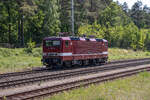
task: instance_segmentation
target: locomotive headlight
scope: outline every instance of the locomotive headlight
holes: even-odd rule
[[[47,56],[47,53],[43,53],[43,56]]]

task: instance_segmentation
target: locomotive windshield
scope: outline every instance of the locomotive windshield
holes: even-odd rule
[[[61,44],[62,43],[58,40],[46,40],[45,42],[45,46],[49,47],[56,46],[60,46]]]

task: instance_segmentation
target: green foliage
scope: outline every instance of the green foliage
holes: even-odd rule
[[[0,33],[1,37],[0,38],[0,42],[4,42],[15,44],[21,44],[16,42],[21,42],[23,38],[22,35],[24,33],[25,44],[26,43],[28,42],[30,38],[35,42],[37,43],[41,43],[42,39],[47,36],[56,35],[57,35],[58,32],[60,32],[59,25],[60,25],[58,9],[58,2],[55,0],[44,0],[46,1],[38,0],[37,1],[31,0],[27,0],[21,1],[17,0],[13,0],[9,1],[0,1],[0,10]],[[23,26],[21,25],[22,23],[23,25]],[[23,29],[23,33],[22,31]]]
[[[33,49],[35,46],[35,42],[32,42],[31,38],[30,40],[27,44],[27,48],[26,48],[23,50],[27,53],[33,53]]]
[[[28,42],[30,38],[31,39],[35,42],[37,43],[41,43],[42,39],[44,36],[43,32],[42,31],[44,16],[45,16],[43,12],[44,11],[42,11],[38,9],[38,12],[32,16],[25,17],[27,18],[27,21],[25,23],[26,28],[25,26],[26,29],[25,32],[26,33],[25,37],[25,41]]]
[[[1,8],[0,13],[0,17],[1,15],[0,22],[0,42],[3,42],[16,43],[17,33],[16,34],[17,28],[17,16],[18,14],[17,9],[17,5],[15,1],[16,0],[11,0],[13,1],[0,1],[0,10]]]
[[[12,50],[7,50],[0,48],[0,55],[3,57],[8,57],[14,55],[12,52]]]
[[[139,29],[131,20],[126,14],[127,14],[127,11],[126,12],[119,6],[116,3],[112,2],[112,3],[101,12],[100,11],[99,18],[98,22],[92,23],[94,24],[89,24],[83,25],[80,27],[79,28],[79,34],[94,35],[97,37],[102,38],[104,38],[108,40],[109,42],[109,46],[114,47],[131,48],[135,50],[141,49],[139,50],[144,50],[149,46],[147,45],[150,42],[148,40],[149,36],[148,31],[144,29]],[[125,9],[127,10],[127,8]],[[146,44],[144,43],[148,43]]]
[[[142,3],[138,1],[133,5],[132,9],[129,9],[127,3],[122,4],[124,5],[119,5],[119,3],[116,3],[111,0],[74,0],[75,9],[75,30],[76,36],[80,36],[85,33],[87,36],[91,35],[95,35],[95,37],[100,38],[106,38],[109,42],[109,46],[113,47],[132,48],[135,50],[142,49],[140,50],[150,49],[150,12],[150,8],[146,6],[143,7]],[[0,42],[13,44],[18,47],[24,44],[25,41],[25,45],[30,45],[27,43],[31,40],[37,44],[41,44],[43,38],[50,36],[57,36],[59,32],[71,32],[71,21],[70,23],[71,15],[71,0],[22,0],[24,1],[16,0],[2,0],[0,3]],[[32,53],[32,49],[29,47],[27,51],[28,52]]]
[[[79,35],[83,36],[81,35],[85,35],[88,36],[93,35],[97,37],[98,38],[103,38],[104,37],[103,34],[104,36],[103,31],[100,24],[97,24],[97,22],[96,22],[91,25],[87,25],[89,24],[81,26],[78,31],[79,33]]]
[[[98,15],[99,17],[98,13],[102,11],[103,11],[104,8],[112,2],[112,0],[104,0],[106,1],[102,0],[74,0],[74,5],[75,5],[74,9],[75,13],[74,12],[75,16],[75,32],[78,33],[78,28],[83,25],[85,24],[89,24],[89,23],[91,24],[95,22],[97,19],[98,21]],[[71,16],[71,0],[59,0],[60,8],[60,18],[61,24],[60,28],[61,26],[61,31],[66,32],[71,32],[71,22],[70,24]]]
[[[59,32],[60,32],[59,26],[60,24],[59,18],[58,7],[57,2],[58,4],[57,0],[45,0],[43,6],[43,11],[45,15],[43,22],[44,20],[43,25],[43,30],[47,36],[52,36],[52,35],[56,36],[58,33]]]
[[[40,57],[41,59],[42,55],[42,49],[40,48],[34,48],[33,51],[32,55],[35,57]]]
[[[131,17],[133,21],[135,24],[135,26],[136,24],[138,28],[143,28],[144,26],[144,21],[143,16],[144,18],[143,14],[144,16],[142,9],[143,11],[142,6],[142,2],[141,1],[137,1],[133,6],[130,13],[131,13]]]
[[[126,15],[123,11],[121,7],[116,4],[116,3],[113,2],[108,6],[101,12],[100,11],[99,18],[99,23],[102,25],[107,27],[108,28],[110,26],[114,26],[125,25],[131,22],[131,21],[127,15],[126,17]]]

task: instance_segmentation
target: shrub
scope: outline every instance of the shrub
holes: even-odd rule
[[[10,49],[0,48],[0,55],[4,57],[14,56],[13,55],[13,50]]]
[[[36,57],[40,57],[42,55],[38,52],[33,52],[33,56]]]
[[[150,52],[146,52],[146,56],[150,56]]]
[[[33,49],[35,46],[35,42],[32,42],[31,38],[30,40],[27,44],[27,48],[26,48],[23,50],[27,53],[32,53]]]

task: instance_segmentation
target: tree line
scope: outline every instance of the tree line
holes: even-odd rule
[[[98,38],[106,38],[109,42],[109,46],[114,47],[128,48],[132,48],[136,50],[139,49],[145,50],[146,49],[150,49],[149,42],[150,44],[150,8],[145,5],[144,8],[142,2],[138,1],[133,5],[131,9],[129,9],[127,3],[122,4],[122,5],[117,2],[113,2],[112,0],[74,0],[75,16],[75,36],[81,36],[84,34],[88,36],[90,35],[94,35]],[[8,43],[16,45],[17,47],[21,47],[25,46],[28,42],[32,41],[36,43],[41,43],[43,38],[49,36],[58,36],[60,32],[67,32],[71,34],[71,0],[1,0],[0,3],[0,43]]]

